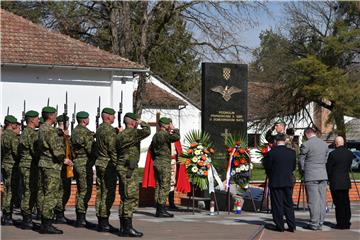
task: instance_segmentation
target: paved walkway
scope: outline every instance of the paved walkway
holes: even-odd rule
[[[134,218],[134,226],[145,233],[143,239],[218,239],[294,239],[310,240],[331,239],[351,239],[360,240],[360,204],[352,204],[352,225],[350,230],[336,230],[332,228],[335,222],[334,209],[331,209],[326,218],[326,222],[322,231],[314,231],[306,230],[301,227],[305,225],[309,215],[307,211],[296,211],[297,229],[295,233],[286,232],[282,233],[270,231],[265,229],[261,230],[263,225],[267,223],[272,223],[271,214],[243,212],[240,216],[232,213],[229,215],[225,212],[220,212],[221,215],[209,216],[207,212],[198,212],[194,215],[190,212],[185,211],[181,212],[175,212],[175,217],[167,219],[154,217],[155,208],[139,208]],[[68,240],[75,239],[84,239],[88,240],[95,239],[119,239],[116,233],[119,223],[117,217],[117,208],[113,207],[110,222],[114,228],[114,233],[100,233],[96,231],[96,226],[97,220],[95,214],[94,209],[90,208],[87,218],[89,225],[88,229],[73,227],[75,216],[74,209],[67,209],[65,215],[69,220],[69,224],[55,225],[64,231],[64,235],[42,235],[35,231],[27,230],[23,230],[16,226],[3,226],[1,229],[2,239],[6,240],[15,239],[47,239],[51,240],[64,239]],[[18,223],[21,218],[17,212],[14,216]]]

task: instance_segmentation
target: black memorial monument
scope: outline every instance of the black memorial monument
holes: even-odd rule
[[[211,139],[218,153],[221,153],[225,151],[225,142],[224,140],[229,133],[239,135],[247,139],[247,94],[248,72],[248,66],[244,64],[212,63],[202,63],[202,130],[207,132],[211,135]]]

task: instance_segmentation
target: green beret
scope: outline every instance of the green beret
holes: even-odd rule
[[[43,106],[42,112],[47,113],[56,113],[57,111],[54,107],[48,106],[44,107]]]
[[[43,117],[41,117],[39,118],[40,122],[39,120],[40,124],[43,124],[45,122]]]
[[[135,113],[129,112],[125,114],[125,117],[127,117],[134,120],[137,120],[137,115]]]
[[[170,124],[171,123],[171,119],[170,119],[166,117],[162,117],[161,119],[160,117],[159,123],[164,124]]]
[[[5,116],[5,121],[4,119],[5,123],[17,123],[17,118],[16,118],[12,115],[9,115]]]
[[[279,118],[280,119],[276,119],[278,120],[274,123],[277,124],[282,124],[286,125],[285,121],[283,119]]]
[[[85,119],[89,117],[89,113],[88,113],[84,111],[81,111],[77,113],[76,116],[77,119]]]
[[[39,113],[37,111],[31,110],[25,113],[25,117],[28,118],[38,117],[39,115]]]
[[[109,115],[114,115],[115,114],[115,110],[111,108],[104,108],[102,111],[102,113],[111,114]]]
[[[58,123],[63,122],[64,122],[64,116],[63,115],[59,115],[56,119]],[[65,121],[68,121],[69,117],[67,116],[66,115]]]

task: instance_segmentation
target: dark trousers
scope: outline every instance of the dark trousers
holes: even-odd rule
[[[292,191],[291,187],[274,188],[270,187],[270,192],[271,204],[273,220],[276,226],[280,229],[284,229],[284,216],[285,214],[287,224],[289,228],[295,229],[295,219],[293,206],[292,195]]]
[[[349,190],[347,189],[345,190],[331,190],[332,198],[333,198],[333,202],[335,206],[335,212],[337,225],[345,228],[350,227],[351,212],[350,205],[349,194]]]

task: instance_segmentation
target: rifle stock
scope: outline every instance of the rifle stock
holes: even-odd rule
[[[68,128],[67,123],[66,117],[67,119],[68,107],[68,96],[66,91],[66,98],[64,106],[63,118],[63,122],[64,130],[65,132]],[[66,159],[70,159],[70,145],[69,147],[70,136],[69,136],[64,133],[65,152],[65,157]],[[66,174],[67,178],[71,178],[74,177],[73,168],[72,166],[67,165],[66,168]]]

